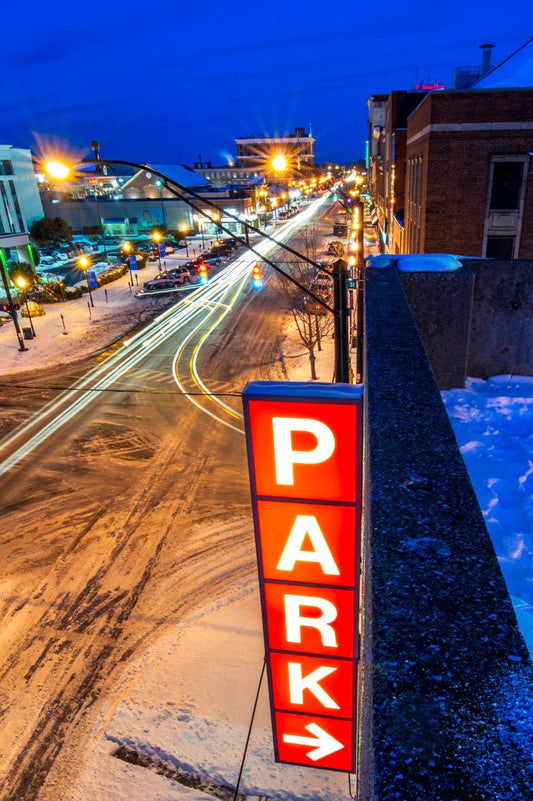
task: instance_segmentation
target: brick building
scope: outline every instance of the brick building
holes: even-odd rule
[[[376,217],[384,249],[391,253],[417,253],[448,252],[479,257],[510,258],[533,258],[533,175],[530,165],[533,154],[533,38],[498,65],[490,70],[490,45],[483,45],[484,61],[478,72],[482,77],[472,86],[461,91],[393,92],[386,97],[378,94],[369,99],[369,128],[372,124],[369,166],[369,178]]]
[[[407,121],[410,114],[423,100],[425,93],[420,91],[393,91],[387,96],[380,95],[374,96],[369,100],[369,110],[372,114],[373,155],[371,156],[370,179],[372,183],[372,192],[377,209],[377,216],[380,223],[382,239],[386,247],[395,242],[395,252],[402,252],[404,221],[405,165],[407,130]],[[383,124],[377,125],[378,120]]]
[[[533,89],[487,90],[429,93],[410,116],[407,123],[405,227],[401,251],[397,240],[393,244],[392,252],[420,253],[450,252],[462,255],[501,258],[533,258],[533,172],[529,169],[533,148]]]

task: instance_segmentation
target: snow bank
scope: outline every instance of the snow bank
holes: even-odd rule
[[[368,257],[367,262],[368,267],[373,268],[383,268],[391,266],[395,264],[399,272],[444,272],[455,271],[461,268],[462,264],[457,257],[449,254],[418,254],[414,255],[407,255],[395,256],[381,255]]]

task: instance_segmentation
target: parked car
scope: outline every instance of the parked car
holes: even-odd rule
[[[157,280],[155,279],[144,283],[143,288],[136,295],[136,297],[152,296],[173,294],[178,290],[174,281],[169,279],[165,279]]]
[[[216,255],[221,257],[225,257],[230,256],[233,252],[235,248],[234,248],[229,245],[223,245],[217,246],[215,245],[211,250],[211,254]]]
[[[190,282],[191,280],[191,273],[189,269],[184,265],[177,268],[176,268],[175,272],[176,272],[183,276],[185,282]]]
[[[177,270],[166,270],[156,275],[154,280],[159,280],[157,281],[166,280],[171,280],[176,286],[180,286],[184,284],[185,280],[184,276],[178,273]]]

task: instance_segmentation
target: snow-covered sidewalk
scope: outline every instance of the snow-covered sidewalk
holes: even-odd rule
[[[24,340],[25,351],[20,350],[14,325],[11,321],[0,326],[0,375],[26,372],[75,361],[102,350],[115,340],[168,304],[168,297],[138,299],[135,295],[145,282],[153,278],[159,271],[159,262],[149,262],[145,268],[132,274],[133,284],[132,288],[129,271],[116,281],[91,291],[94,306],[91,306],[88,291],[81,297],[60,303],[44,304],[45,316],[31,317],[36,337],[30,340]],[[186,258],[178,254],[166,257],[167,267],[183,262]],[[30,321],[19,312],[18,321],[21,329],[30,327]]]

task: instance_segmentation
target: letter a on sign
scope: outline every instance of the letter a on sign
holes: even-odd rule
[[[333,770],[354,771],[355,747],[356,673],[359,643],[358,621],[361,487],[361,386],[257,382],[246,387],[243,398],[265,641],[276,761]]]

